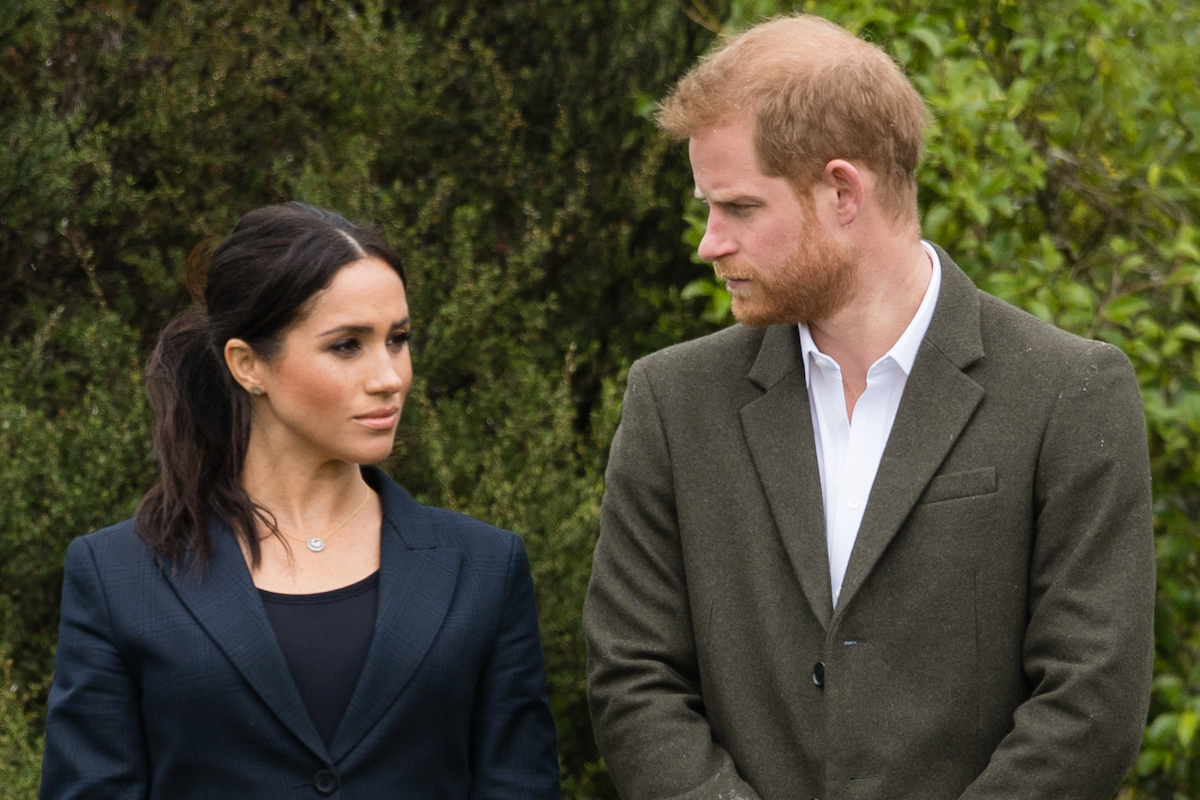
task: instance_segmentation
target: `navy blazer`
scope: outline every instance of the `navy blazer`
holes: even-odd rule
[[[558,764],[528,561],[518,536],[453,512],[422,506],[379,470],[364,467],[364,476],[381,495],[383,512],[379,601],[374,637],[359,681],[330,747],[324,745],[297,690],[235,538],[224,524],[212,524],[213,554],[202,573],[161,565],[128,521],[74,540],[68,548],[60,630],[46,729],[41,798],[288,799],[325,797],[481,800],[485,798],[558,798]]]

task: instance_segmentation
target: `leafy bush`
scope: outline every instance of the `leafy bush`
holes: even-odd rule
[[[40,730],[56,631],[63,558],[67,543],[77,535],[129,516],[152,475],[148,429],[150,414],[141,379],[138,335],[112,312],[93,301],[73,307],[32,307],[33,336],[0,347],[0,480],[6,499],[0,506],[0,661],[3,665],[0,687],[0,798],[33,797],[40,771]]]
[[[1198,386],[1200,107],[1196,60],[1200,9],[1185,0],[1050,0],[1045,3],[878,0],[658,2],[651,0],[481,0],[254,3],[244,0],[145,0],[126,4],[9,0],[0,19],[0,340],[0,483],[12,498],[0,511],[0,652],[10,652],[16,693],[0,693],[0,796],[29,796],[56,621],[62,552],[73,536],[126,516],[153,478],[139,365],[162,323],[187,305],[179,280],[187,250],[261,204],[299,198],[380,223],[409,266],[417,378],[389,470],[423,500],[474,514],[522,533],[532,556],[568,797],[611,797],[586,719],[579,623],[607,451],[628,363],[645,352],[713,329],[727,320],[727,300],[713,283],[679,289],[702,272],[687,257],[702,221],[683,219],[691,184],[683,149],[661,140],[649,120],[654,102],[712,40],[711,30],[795,7],[826,15],[885,44],[914,78],[935,118],[920,176],[925,235],[942,243],[982,286],[1066,327],[1120,344],[1139,370],[1152,437],[1160,577],[1154,706],[1138,769],[1127,790],[1152,797],[1200,796],[1197,720],[1200,716],[1200,587],[1196,566]]]
[[[11,661],[0,650],[0,800],[35,800],[40,777],[41,739],[31,732],[38,726],[27,709],[31,697],[22,696],[20,685],[15,682]]]
[[[34,687],[49,670],[63,548],[72,537],[125,516],[151,481],[146,408],[136,369],[163,322],[188,304],[179,280],[187,251],[205,236],[224,234],[243,212],[266,203],[300,199],[379,223],[404,257],[410,277],[418,380],[389,469],[418,497],[505,524],[525,537],[533,560],[568,797],[609,794],[587,721],[579,624],[607,445],[615,420],[622,370],[634,356],[700,330],[678,293],[690,267],[675,245],[682,229],[674,201],[688,178],[682,155],[657,138],[647,117],[652,103],[709,38],[667,6],[647,0],[546,4],[534,0],[262,4],[241,0],[111,3],[10,0],[0,19],[0,290],[6,464],[0,468],[18,497],[0,526],[0,617],[19,683]],[[35,690],[28,708],[38,717],[43,693]]]
[[[88,302],[67,313],[65,306],[34,310],[35,334],[22,341],[0,345],[0,416],[0,485],[5,486],[5,501],[0,507],[0,650],[15,660],[12,678],[22,685],[38,685],[48,673],[57,626],[58,594],[66,545],[73,537],[131,515],[137,499],[152,477],[148,428],[150,413],[141,380],[139,344],[136,334],[113,313]]]

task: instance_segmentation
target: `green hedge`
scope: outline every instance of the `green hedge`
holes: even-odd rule
[[[649,105],[709,41],[668,6],[648,0],[550,4],[529,0],[396,3],[88,2],[10,0],[0,15],[0,382],[0,475],[14,499],[0,513],[0,652],[10,653],[32,725],[21,735],[36,737],[51,660],[63,550],[72,537],[126,516],[153,479],[138,367],[163,322],[187,306],[180,273],[188,249],[258,205],[297,198],[380,224],[407,262],[418,380],[388,469],[420,498],[506,525],[524,536],[533,558],[567,796],[610,795],[592,740],[585,706],[579,616],[594,536],[606,447],[616,421],[622,370],[636,355],[705,329],[678,296],[692,269],[677,245],[683,228],[675,201],[688,180],[684,158],[654,135]]]
[[[179,280],[186,251],[257,205],[297,198],[380,223],[410,269],[417,380],[388,469],[423,500],[465,511],[521,533],[532,555],[568,798],[612,797],[592,740],[584,700],[579,617],[595,533],[607,444],[617,420],[625,370],[636,356],[727,322],[720,291],[687,256],[698,229],[684,149],[658,138],[650,121],[654,101],[713,40],[713,30],[794,6],[772,0],[576,0],[562,3],[510,0],[263,4],[240,0],[117,3],[4,0],[0,13],[0,478],[0,660],[11,658],[0,692],[0,798],[33,796],[64,549],[70,538],[128,515],[154,477],[140,364],[162,323],[187,305]],[[1048,0],[1042,4],[832,0],[795,5],[829,16],[887,45],[928,99],[934,122],[920,176],[924,227],[986,288],[1070,329],[1116,342],[1131,355],[1142,383],[1152,438],[1161,580],[1154,706],[1130,797],[1199,797],[1200,585],[1196,572],[1200,335],[1200,146],[1199,9],[1185,0]]]

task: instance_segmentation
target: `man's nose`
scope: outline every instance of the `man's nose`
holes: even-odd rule
[[[721,219],[718,213],[710,210],[706,225],[705,232],[697,248],[698,255],[703,261],[711,263],[717,259],[732,254],[736,248],[726,226]]]

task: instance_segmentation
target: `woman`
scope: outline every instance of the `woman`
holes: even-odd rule
[[[251,211],[208,258],[204,310],[187,313],[166,327],[149,365],[148,379],[158,415],[155,441],[162,479],[140,503],[134,519],[77,539],[68,549],[59,640],[46,731],[41,798],[507,798],[558,798],[558,768],[528,561],[517,536],[452,512],[422,506],[371,464],[388,456],[412,373],[408,341],[411,329],[401,265],[381,237],[327,211],[294,203]]]

